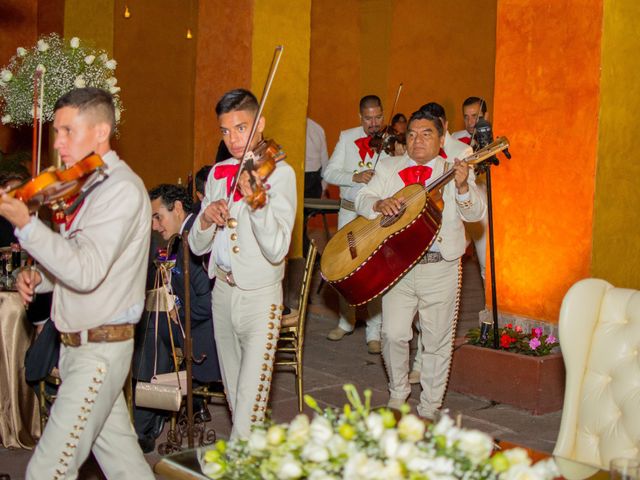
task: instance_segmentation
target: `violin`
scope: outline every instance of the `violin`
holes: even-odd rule
[[[105,164],[99,155],[92,153],[72,166],[64,170],[51,167],[45,170],[38,175],[7,191],[7,194],[25,203],[29,209],[30,213],[34,213],[43,205],[51,207],[54,211],[63,208],[66,200],[78,194],[86,182],[94,172],[102,171]]]
[[[396,155],[396,143],[406,145],[406,133],[398,133],[390,126],[384,128],[379,132],[375,133],[370,140],[370,146],[377,154],[384,150],[388,155],[392,156]]]
[[[280,146],[271,139],[266,139],[258,143],[258,144],[244,164],[244,169],[250,173],[249,177],[253,192],[243,198],[253,210],[261,208],[266,204],[269,185],[265,183],[276,167],[276,163],[286,158],[286,155]],[[255,172],[260,180],[261,184],[257,183],[255,178],[250,172]]]

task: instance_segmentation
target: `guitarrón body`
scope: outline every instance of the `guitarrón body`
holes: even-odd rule
[[[393,196],[407,198],[415,195],[419,198],[407,206],[399,217],[394,217],[389,225],[385,225],[389,217],[380,217],[372,221],[360,216],[343,227],[326,246],[321,259],[321,272],[324,278],[340,291],[348,302],[354,305],[359,305],[367,302],[389,288],[424,255],[437,235],[441,224],[441,212],[431,201],[427,201],[428,192],[422,185],[415,184],[404,187]],[[431,239],[426,243],[418,239]]]

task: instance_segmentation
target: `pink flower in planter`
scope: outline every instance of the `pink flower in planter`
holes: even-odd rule
[[[546,338],[545,343],[548,344],[556,343],[557,341],[556,337],[552,336],[554,335],[550,335]]]
[[[529,342],[529,346],[532,350],[536,350],[541,344],[541,343],[538,337],[533,337]]]
[[[521,326],[517,325],[516,324],[515,331],[518,333],[522,333],[523,330]]]
[[[532,328],[532,335],[537,338],[541,337],[543,332],[542,328],[540,327],[535,327],[537,328]]]
[[[512,328],[512,324],[510,323],[509,323],[505,325],[505,328],[511,329]]]

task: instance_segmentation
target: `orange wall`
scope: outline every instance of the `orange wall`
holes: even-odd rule
[[[122,15],[125,0],[117,0],[114,15],[114,57],[119,63],[116,71],[125,110],[122,115],[121,134],[115,146],[122,156],[143,179],[148,189],[160,183],[176,183],[179,177],[185,183],[188,172],[193,170],[193,109],[194,60],[196,42],[185,38],[186,30],[191,21],[188,3],[180,0],[166,0],[162,2],[129,2],[131,18],[125,19]]]
[[[493,174],[498,308],[504,312],[556,322],[561,301],[569,286],[579,279],[588,276],[590,264],[599,100],[600,58],[600,33],[602,29],[602,0],[500,0],[497,18],[494,130],[507,136],[511,143],[512,160],[503,160]],[[570,22],[558,20],[571,18]]]
[[[220,97],[228,90],[240,87],[251,88],[251,60],[253,0],[223,0],[214,2],[206,1],[199,1],[196,72],[195,83],[195,130],[195,172],[204,165],[213,163],[221,137],[217,124],[215,106]]]

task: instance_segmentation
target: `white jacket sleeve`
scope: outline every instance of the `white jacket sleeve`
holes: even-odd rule
[[[330,184],[341,186],[353,186],[353,171],[349,169],[346,162],[347,144],[343,133],[341,133],[337,144],[326,168],[323,173],[323,179]]]

